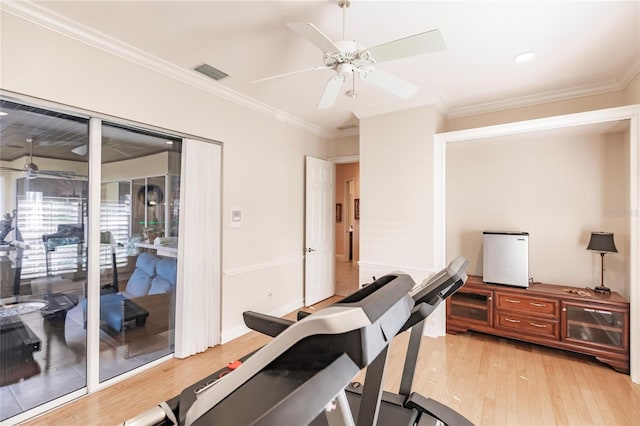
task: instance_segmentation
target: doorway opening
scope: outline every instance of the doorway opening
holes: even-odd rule
[[[335,270],[335,289],[336,295],[345,296],[350,294],[359,289],[359,270],[358,266],[359,258],[359,210],[360,194],[359,162],[336,164],[336,214],[335,239],[336,243]]]

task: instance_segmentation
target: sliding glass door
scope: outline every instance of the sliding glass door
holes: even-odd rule
[[[0,101],[0,421],[18,422],[49,401],[64,402],[99,387],[102,382],[174,353],[174,336],[181,170],[181,139],[160,133],[27,105],[7,100]],[[90,170],[90,160],[101,168]]]
[[[101,206],[100,225],[101,236],[100,263],[100,348],[99,381],[104,381],[172,353],[174,346],[174,324],[177,269],[178,227],[181,140],[163,135],[103,122],[102,129]]]
[[[82,308],[87,280],[87,224],[89,195],[87,190],[88,158],[73,154],[75,148],[88,145],[88,118],[70,115],[6,101],[0,101],[0,213],[2,217],[0,229],[0,420],[4,420],[45,403],[86,387],[86,333]]]

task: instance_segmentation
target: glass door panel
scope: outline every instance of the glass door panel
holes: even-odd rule
[[[491,305],[492,295],[491,291],[481,290],[472,290],[462,289],[451,296],[448,301],[447,308],[447,317],[453,319],[458,318],[489,326],[492,324],[492,314]]]
[[[170,166],[169,157],[180,154],[182,141],[146,131],[105,123],[102,130],[101,246],[101,250],[100,347],[99,380],[104,381],[172,353],[174,346],[174,316],[177,264],[177,239],[166,238],[169,228],[166,219],[174,201],[166,196],[168,183],[181,172]]]
[[[597,345],[603,345],[618,348],[624,347],[626,334],[624,313],[613,310],[609,310],[595,309],[591,307],[576,305],[565,302],[566,322],[566,340],[577,340]]]
[[[87,276],[87,244],[86,233],[88,196],[87,187],[88,165],[88,119],[4,100],[0,100],[0,110],[7,115],[0,116],[0,214],[2,218],[0,232],[0,422],[52,400],[86,387],[86,334],[83,311]]]

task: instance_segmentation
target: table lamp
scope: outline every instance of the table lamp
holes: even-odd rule
[[[604,255],[607,253],[618,253],[614,242],[613,233],[607,232],[592,232],[590,240],[587,249],[595,252],[599,252],[601,256],[601,283],[599,287],[595,287],[594,290],[597,293],[609,293],[611,292],[610,288],[604,286]]]

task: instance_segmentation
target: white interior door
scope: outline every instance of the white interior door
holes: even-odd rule
[[[335,239],[334,235],[335,209],[335,165],[328,161],[306,156],[306,196],[305,221],[305,306],[309,306],[335,294],[334,277],[334,265]]]

